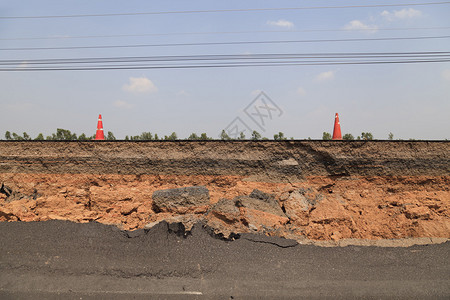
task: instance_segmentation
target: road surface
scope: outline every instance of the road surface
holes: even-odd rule
[[[96,223],[78,224],[65,221],[49,221],[45,222],[30,222],[0,223],[0,299],[254,299],[290,299],[347,299],[351,298],[384,299],[450,299],[450,243],[402,248],[390,248],[351,246],[339,248],[326,248],[309,245],[298,245],[293,241],[253,235],[243,235],[235,241],[224,241],[212,236],[201,226],[195,226],[191,234],[186,237],[178,227],[160,223],[147,232],[142,230],[131,233],[122,232],[115,227]]]

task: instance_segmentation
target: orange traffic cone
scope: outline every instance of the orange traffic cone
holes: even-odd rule
[[[335,115],[335,121],[334,126],[333,135],[332,139],[335,140],[342,140],[341,128],[340,127],[339,116],[337,112]]]
[[[102,117],[100,113],[98,120],[98,123],[97,128],[95,140],[104,140],[104,133],[103,128]]]

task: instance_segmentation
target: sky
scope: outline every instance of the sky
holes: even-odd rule
[[[144,132],[157,133],[160,137],[175,132],[181,138],[187,138],[193,131],[217,138],[223,129],[231,133],[244,130],[247,137],[254,129],[270,139],[277,132],[296,139],[321,139],[323,131],[332,133],[335,113],[339,113],[342,134],[350,133],[356,137],[363,132],[371,132],[375,139],[387,139],[391,131],[396,139],[423,139],[438,140],[450,138],[450,4],[381,6],[387,4],[420,4],[426,1],[265,1],[144,1],[22,0],[18,1],[0,1],[0,138],[8,131],[20,133],[25,132],[35,138],[40,132],[47,136],[61,128],[80,134],[95,135],[98,115],[102,114],[105,133],[110,130],[119,139]],[[173,68],[178,62],[157,62],[152,65],[168,65],[172,68],[153,68],[100,70],[34,70],[33,60],[172,56],[197,57],[201,55],[237,55],[250,58],[260,54],[316,54],[393,53],[402,59],[410,52],[446,52],[446,61],[420,63],[342,64],[290,64],[271,66]],[[203,65],[209,62],[185,61],[183,65]],[[265,8],[297,8],[289,9],[255,10]]]

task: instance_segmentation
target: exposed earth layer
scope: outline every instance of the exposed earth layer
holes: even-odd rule
[[[0,221],[43,221],[52,219],[113,224],[124,230],[147,229],[164,220],[170,223],[182,224],[188,231],[198,221],[210,229],[213,234],[229,240],[241,233],[261,233],[294,239],[298,241],[313,240],[319,241],[353,239],[380,240],[425,237],[450,239],[450,143],[445,141],[230,141],[118,142],[10,142],[2,141],[0,147]],[[168,198],[156,191],[197,186],[191,189],[168,191]],[[177,196],[184,200],[175,202]]]

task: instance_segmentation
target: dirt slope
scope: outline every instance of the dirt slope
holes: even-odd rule
[[[187,228],[199,220],[224,237],[231,237],[232,233],[257,232],[299,240],[385,239],[416,237],[433,237],[450,238],[450,142],[324,141],[233,141],[183,141],[179,142],[0,142],[0,183],[4,185],[0,192],[0,221],[37,221],[60,219],[82,222],[96,221],[107,224],[114,224],[123,229],[134,230],[159,221],[182,222]],[[209,190],[210,204],[202,209],[184,207],[163,211],[155,209],[152,197],[154,191],[188,186],[204,186]],[[272,208],[263,205],[266,198],[273,202]],[[261,192],[257,197],[249,197],[256,188]]]

